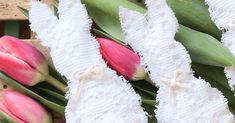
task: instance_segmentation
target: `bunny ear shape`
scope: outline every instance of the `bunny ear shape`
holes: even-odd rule
[[[233,0],[224,0],[226,1],[220,0],[205,0],[206,3],[209,7],[210,16],[217,26],[219,28],[223,31],[222,38],[221,40],[224,46],[228,48],[233,54],[235,57],[235,1]],[[234,66],[230,67],[226,67],[225,69],[226,77],[228,78],[228,82],[232,90],[235,90],[235,70]]]
[[[90,19],[86,10],[85,5],[82,4],[80,0],[60,0],[59,3],[58,7],[59,19],[62,20],[66,20],[66,21],[70,20],[71,21],[71,25],[81,27],[87,28],[87,31],[89,31],[91,26],[92,21]],[[79,24],[78,22],[79,20]]]
[[[133,37],[125,39],[134,39],[128,41],[134,50],[140,54],[142,62],[145,66],[147,71],[149,71],[150,77],[157,86],[159,86],[159,90],[157,94],[157,100],[159,103],[157,106],[156,115],[158,122],[163,123],[190,123],[195,122],[199,123],[206,122],[210,123],[219,122],[229,123],[234,122],[234,118],[232,114],[228,109],[227,101],[224,97],[221,92],[216,89],[211,87],[208,83],[203,80],[194,77],[191,68],[191,61],[189,56],[185,48],[180,43],[175,41],[174,36],[177,30],[178,24],[175,17],[173,12],[168,6],[165,0],[146,0],[148,10],[147,15],[147,24],[144,28],[147,33],[144,37],[140,37],[133,33],[129,33],[125,34],[126,37]],[[129,18],[127,16],[121,15],[121,20],[129,19],[128,22],[131,22],[135,20],[135,17]],[[131,26],[129,27],[122,27],[125,33],[126,30],[132,30],[132,32],[136,29]],[[138,38],[141,38],[142,42],[138,45]]]
[[[51,38],[52,38],[51,32],[54,30],[58,22],[58,20],[56,16],[55,17],[52,11],[47,5],[42,3],[38,1],[32,1],[31,4],[31,10],[29,12],[29,20],[31,23],[30,28],[31,26],[32,31],[38,32],[37,33],[38,37],[42,37],[41,38],[45,44],[45,45],[49,46],[54,41],[47,41]]]
[[[222,29],[221,30],[225,29],[227,30],[233,27],[230,26],[233,26],[234,28],[235,22],[235,1],[233,0],[205,0],[206,4],[208,4],[209,8],[209,11],[213,21],[214,21],[218,28]]]
[[[58,9],[59,17],[60,19],[64,18],[69,17],[69,16],[71,13],[71,8],[72,8],[76,5],[74,4],[81,1],[79,0],[60,0],[58,5]]]
[[[146,3],[146,5],[148,9],[147,13],[148,17],[147,17],[149,25],[152,25],[148,28],[152,28],[154,30],[160,30],[158,31],[166,34],[164,35],[169,35],[169,37],[174,37],[175,33],[177,32],[178,26],[178,22],[175,16],[174,15],[173,11],[170,9],[165,1],[166,0],[147,0]],[[160,27],[162,28],[159,28]]]
[[[146,0],[147,5],[148,9],[147,16],[130,10],[124,9],[120,9],[120,17],[122,29],[125,34],[125,41],[129,43],[133,49],[141,55],[146,57],[142,57],[143,63],[147,65],[144,65],[151,71],[157,71],[155,72],[151,72],[152,77],[157,79],[157,83],[161,78],[165,78],[167,76],[164,74],[169,74],[173,76],[175,73],[175,68],[179,68],[183,69],[188,72],[190,71],[190,65],[191,61],[187,52],[183,46],[179,43],[174,41],[174,36],[178,28],[178,24],[173,12],[172,11],[163,0]],[[158,57],[153,57],[149,54],[156,54]],[[151,64],[146,64],[147,60],[148,62],[153,61]]]
[[[50,48],[53,62],[58,71],[64,75],[69,78],[73,77],[73,73],[76,71],[81,71],[86,69],[101,61],[102,59],[101,55],[98,49],[99,46],[94,37],[91,36],[90,31],[91,25],[91,21],[88,17],[88,15],[84,5],[82,5],[80,0],[59,0],[59,11],[60,15],[59,20],[53,14],[53,13],[49,7],[39,2],[32,2],[31,7],[32,8],[29,13],[29,19],[31,23],[31,29],[37,33],[38,38],[42,41],[43,45]]]
[[[38,37],[43,40],[45,46],[48,46],[51,50],[51,54],[54,65],[60,73],[66,76],[69,81],[68,84],[68,92],[67,94],[68,102],[65,113],[67,123],[112,123],[116,122],[137,123],[147,123],[147,117],[141,106],[140,97],[127,82],[123,77],[119,77],[116,73],[107,67],[99,52],[99,46],[97,42],[90,32],[91,25],[91,21],[88,17],[86,10],[79,0],[60,0],[59,11],[60,16],[57,23],[52,30],[48,30],[45,34],[49,34],[49,36],[40,34],[44,29],[38,28],[40,29],[35,30],[39,34]],[[30,18],[41,19],[34,15],[44,13],[44,7],[40,12],[37,7],[32,6]],[[32,28],[39,26],[33,20],[32,23]],[[54,19],[51,16],[47,19]],[[38,2],[36,6],[41,6]],[[49,11],[47,7],[45,11]]]
[[[147,21],[144,15],[138,12],[126,9],[127,8],[120,7],[119,9],[119,13],[121,25],[123,29],[124,34],[125,32],[126,37],[125,37],[127,42],[125,43],[132,43],[132,47],[134,44],[136,48],[140,49],[143,45],[140,44],[144,43],[144,42],[142,37],[146,36],[147,30],[145,29],[147,25]],[[137,36],[133,36],[134,33]],[[133,42],[135,41],[139,42],[137,43]],[[135,44],[139,44],[139,45],[135,45]]]

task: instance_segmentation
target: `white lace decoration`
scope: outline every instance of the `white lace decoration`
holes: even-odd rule
[[[228,48],[235,57],[235,18],[235,1],[233,0],[205,0],[206,3],[209,7],[210,16],[215,23],[217,27],[223,31],[222,38],[221,40],[224,46]],[[228,77],[228,82],[230,86],[233,91],[235,90],[235,70],[234,66],[232,67],[225,67],[225,71],[224,69],[227,79]]]
[[[181,43],[175,41],[174,37],[178,27],[177,20],[172,10],[170,9],[165,0],[145,0],[148,9],[146,13],[142,14],[138,12],[129,10],[121,7],[119,12],[122,29],[125,35],[125,40],[141,57],[141,63],[145,65],[146,71],[150,71],[150,78],[159,88],[156,99],[159,103],[155,111],[158,123],[234,123],[234,115],[228,110],[227,99],[223,96],[221,92],[216,89],[211,87],[210,84],[201,79],[195,78],[191,69],[191,60],[186,50]],[[174,106],[168,98],[171,97],[174,103]]]
[[[100,48],[96,40],[90,33],[91,25],[91,21],[88,16],[86,9],[80,0],[59,0],[58,10],[59,14],[59,18],[57,18],[48,6],[37,1],[31,2],[31,9],[29,12],[29,19],[31,23],[31,29],[36,32],[38,37],[42,42],[43,45],[50,48],[53,62],[56,68],[61,74],[66,76],[69,81],[68,84],[68,90],[67,94],[68,102],[65,112],[66,120],[67,123],[114,123],[118,121],[128,123],[146,123],[148,122],[146,114],[141,106],[140,97],[123,77],[118,76],[114,71],[106,67],[98,48]]]
[[[168,80],[164,80],[160,81],[167,85],[170,91],[170,102],[174,105],[175,105],[176,91],[178,89],[188,89],[192,86],[191,85],[190,83],[182,83],[182,81],[184,81],[186,76],[188,76],[182,71],[184,70],[177,69],[175,72],[174,77],[172,79]]]

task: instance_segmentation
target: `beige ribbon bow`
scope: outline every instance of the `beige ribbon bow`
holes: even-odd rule
[[[170,100],[171,104],[175,105],[176,95],[176,90],[180,88],[183,88],[187,89],[191,87],[191,84],[189,83],[182,83],[183,80],[185,80],[186,74],[185,72],[179,69],[178,68],[175,72],[174,77],[172,79],[168,80],[162,80],[162,82],[168,86],[170,91]]]
[[[75,95],[74,97],[73,95],[73,100],[76,101],[77,101],[81,93],[81,90],[83,86],[84,82],[90,79],[102,79],[104,75],[105,71],[106,66],[107,67],[105,63],[103,62],[101,62],[97,64],[88,69],[83,72],[75,72],[74,75],[74,79],[78,82],[79,82]]]

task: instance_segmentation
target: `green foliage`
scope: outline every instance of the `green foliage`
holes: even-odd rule
[[[176,39],[184,45],[189,52],[193,62],[210,65],[223,67],[228,66],[234,66],[235,64],[235,59],[233,55],[217,40],[211,36],[207,34],[199,32],[181,25],[180,26],[179,30],[176,35]],[[87,9],[90,16],[100,28],[115,39],[118,39],[119,43],[120,41],[124,42],[124,37],[120,24],[118,11],[119,13],[119,7],[122,6],[132,10],[135,10],[142,13],[146,12],[145,8],[136,5],[126,0],[111,1],[109,0],[98,0],[94,1],[90,0],[83,0],[81,1],[85,4]]]

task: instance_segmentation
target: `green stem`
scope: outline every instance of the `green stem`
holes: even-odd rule
[[[154,100],[142,100],[142,104],[143,103],[154,107],[159,103]]]
[[[153,82],[149,77],[149,75],[146,75],[144,79],[146,81],[150,84],[154,86],[156,85],[153,83]]]
[[[49,75],[47,76],[45,76],[45,80],[52,85],[61,91],[65,93],[66,91],[66,86],[59,81],[53,77]]]
[[[1,120],[0,120],[0,123],[4,122],[3,123],[18,123],[12,118],[8,115],[3,112],[0,112],[0,116],[1,118],[0,118]],[[3,121],[1,122],[1,121]]]

